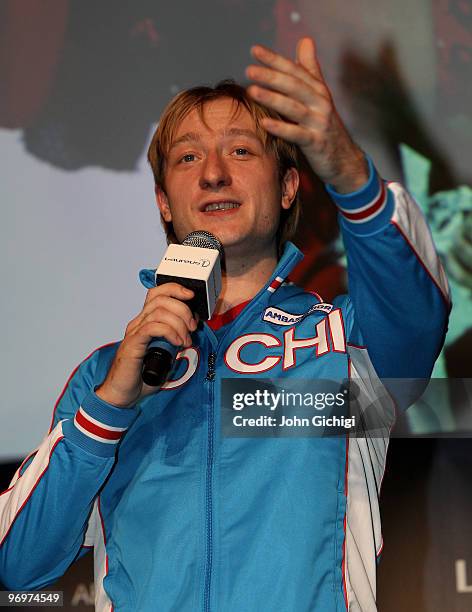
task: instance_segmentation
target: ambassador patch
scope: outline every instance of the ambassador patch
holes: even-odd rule
[[[317,311],[321,311],[327,313],[331,312],[333,305],[326,303],[320,303],[313,305],[306,313],[298,314],[290,313],[275,307],[270,307],[266,308],[261,319],[264,321],[283,326],[288,326],[296,324],[312,313]]]

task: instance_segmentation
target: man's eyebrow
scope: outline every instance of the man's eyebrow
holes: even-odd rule
[[[245,136],[261,142],[259,137],[255,131],[249,129],[243,128],[238,128],[234,127],[224,131],[223,133],[223,137],[234,136]],[[198,144],[201,140],[199,134],[195,132],[187,132],[180,136],[175,140],[174,140],[170,146],[169,151],[180,144],[188,142]]]
[[[197,143],[201,141],[200,137],[197,133],[193,132],[187,132],[172,142],[169,148],[170,151],[173,147],[174,147],[182,143],[188,142]]]
[[[224,136],[246,136],[254,139],[260,142],[260,139],[256,132],[252,130],[243,128],[230,128],[224,132]]]

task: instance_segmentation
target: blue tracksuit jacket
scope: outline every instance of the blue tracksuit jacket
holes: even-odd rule
[[[98,399],[93,390],[105,377],[119,343],[96,349],[72,374],[56,406],[50,432],[16,474],[9,489],[0,495],[0,580],[10,589],[41,589],[58,578],[76,558],[93,546],[95,561],[96,610],[105,611],[214,612],[375,610],[375,562],[382,546],[378,501],[389,436],[312,438],[233,438],[221,436],[219,403],[220,379],[238,377],[357,379],[366,396],[382,389],[379,377],[428,377],[443,341],[449,307],[447,283],[420,210],[399,184],[384,184],[372,169],[370,180],[359,192],[345,196],[330,192],[338,207],[348,258],[349,294],[298,318],[322,299],[284,281],[302,255],[289,243],[271,279],[237,317],[216,334],[205,323],[193,335],[193,346],[180,352],[170,381],[157,393],[129,409],[118,409]],[[394,417],[391,401],[384,401],[385,422],[389,428]],[[144,271],[141,277],[146,286],[152,285],[152,273]]]

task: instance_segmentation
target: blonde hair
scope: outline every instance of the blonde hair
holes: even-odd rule
[[[242,105],[250,114],[254,121],[257,133],[267,151],[273,152],[277,161],[279,181],[281,186],[288,168],[298,168],[297,151],[295,146],[278,137],[271,135],[263,129],[260,120],[265,117],[280,118],[277,113],[257,103],[249,97],[244,88],[232,80],[225,80],[218,83],[215,87],[199,86],[183,91],[173,98],[164,110],[148,149],[147,158],[153,172],[156,189],[160,187],[165,193],[165,180],[166,160],[176,132],[183,119],[193,110],[197,108],[203,122],[203,110],[205,103],[226,97],[232,99],[236,102],[234,111],[235,115]],[[292,238],[295,233],[300,215],[300,203],[297,195],[289,210],[281,210],[281,216],[277,236],[277,246],[280,255],[283,244]],[[168,243],[177,242],[172,223],[165,221],[161,214],[161,221],[166,233]]]

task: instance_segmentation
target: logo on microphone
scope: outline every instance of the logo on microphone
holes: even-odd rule
[[[210,261],[207,259],[193,260],[181,258],[169,257],[164,257],[165,262],[166,261],[171,261],[177,263],[181,263],[200,266],[203,268],[210,266]]]

